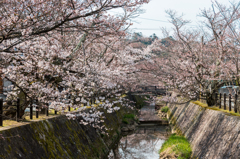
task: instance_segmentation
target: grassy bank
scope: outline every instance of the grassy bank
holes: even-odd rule
[[[239,113],[235,113],[233,109],[231,110],[233,111],[225,110],[223,109],[223,105],[221,110],[220,108],[216,106],[212,106],[210,107],[206,104],[202,103],[199,101],[192,101],[192,103],[193,103],[207,109],[215,110],[216,111],[220,111],[226,113],[226,115],[240,116],[240,114]]]
[[[125,114],[122,119],[122,123],[127,124],[131,124],[135,121],[137,121],[136,116],[133,114]]]
[[[170,139],[166,140],[162,146],[162,147],[159,152],[160,154],[160,158],[166,156],[171,156],[180,159],[189,159],[192,151],[189,143],[185,137],[176,135],[177,134],[173,134],[168,138]]]

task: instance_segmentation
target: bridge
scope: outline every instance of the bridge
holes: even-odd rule
[[[167,91],[167,89],[163,87],[155,86],[139,86],[135,87],[138,89],[136,91],[131,93],[133,95],[165,95]]]
[[[168,125],[168,121],[162,119],[161,120],[157,114],[156,108],[155,107],[155,103],[150,103],[152,104],[147,104],[143,107],[140,109],[140,113],[138,117],[139,119],[140,125],[159,125]],[[135,101],[134,100],[134,95],[144,96],[145,95],[155,95],[153,96],[162,95],[166,95],[167,91],[167,89],[163,87],[155,86],[137,86],[137,90],[134,92],[129,92],[130,101],[131,100]]]

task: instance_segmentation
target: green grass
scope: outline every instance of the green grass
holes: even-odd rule
[[[185,137],[176,135],[177,134],[173,134],[167,139],[169,140],[166,140],[162,146],[162,147],[159,152],[160,153],[165,152],[163,151],[168,151],[168,153],[174,154],[178,156],[178,159],[189,159],[191,155],[192,151],[189,143]]]
[[[123,116],[122,123],[128,124],[132,121],[135,120],[135,115],[133,114],[126,114]]]
[[[125,118],[123,120],[122,118],[122,122],[125,124],[129,124],[128,120]]]
[[[125,114],[123,118],[125,118],[134,119],[135,117],[135,115],[133,114]]]
[[[167,121],[169,120],[166,118],[162,118],[162,120]]]
[[[161,108],[161,112],[163,112],[167,113],[169,109],[166,105],[165,107],[163,107]]]

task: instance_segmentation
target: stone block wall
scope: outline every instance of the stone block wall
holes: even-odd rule
[[[170,124],[172,124],[176,133],[184,135],[189,141],[191,145],[193,152],[193,157],[200,159],[240,159],[240,116],[234,116],[230,114],[219,111],[208,109],[192,103],[187,103],[179,105],[173,104],[168,104],[170,110],[168,115],[169,115]]]
[[[118,142],[120,134],[120,127],[121,119],[126,110],[120,109],[118,112],[110,114],[106,114],[106,122],[104,123],[108,129],[109,136],[104,135],[97,131],[93,128],[89,126],[80,125],[77,120],[69,120],[64,116],[53,117],[48,119],[44,120],[37,121],[10,128],[6,127],[0,129],[0,159],[45,159],[45,158],[52,159],[79,159],[89,159],[106,158],[109,152],[109,148],[117,142]]]

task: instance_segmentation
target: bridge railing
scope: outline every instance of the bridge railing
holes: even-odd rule
[[[149,93],[160,94],[158,95],[162,94],[166,94],[167,90],[165,87],[155,86],[140,86],[136,87],[139,88],[134,92],[137,93],[144,93],[151,92]]]

